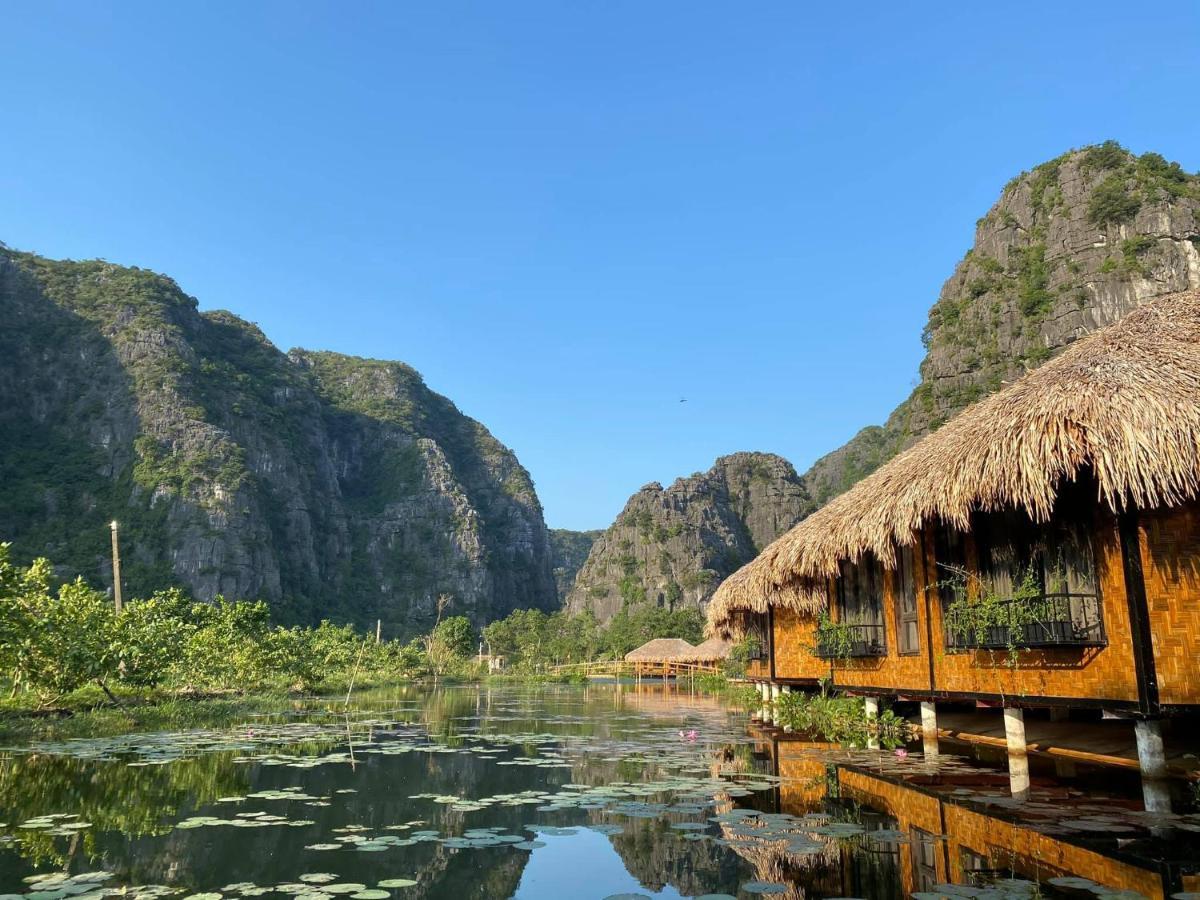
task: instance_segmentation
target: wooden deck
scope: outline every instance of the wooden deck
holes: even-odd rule
[[[1133,722],[1128,720],[1111,720],[1098,722],[1052,721],[1029,717],[1026,721],[1026,738],[1029,752],[1089,764],[1115,766],[1137,770],[1138,764]],[[1006,739],[1001,711],[980,709],[972,712],[938,712],[939,735],[941,739],[1006,749]],[[1195,778],[1200,776],[1200,761],[1195,756],[1197,748],[1177,739],[1167,738],[1166,743],[1168,769],[1173,776]]]

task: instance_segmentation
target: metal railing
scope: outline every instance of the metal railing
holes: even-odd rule
[[[1058,593],[1038,597],[1006,600],[1001,605],[1004,610],[997,620],[965,634],[954,630],[947,621],[946,646],[951,649],[991,649],[1106,646],[1100,598],[1093,594]]]
[[[857,624],[855,625],[838,626],[838,630],[844,630],[849,632],[848,646],[838,646],[833,643],[833,637],[818,633],[817,639],[816,656],[823,658],[859,658],[883,656],[887,654],[884,624]]]

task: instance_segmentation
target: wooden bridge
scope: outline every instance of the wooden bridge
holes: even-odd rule
[[[550,667],[549,671],[555,674],[568,675],[582,675],[589,678],[596,677],[632,678],[655,677],[666,678],[693,677],[704,674],[714,674],[720,672],[720,665],[716,663],[696,663],[692,662],[607,660],[567,664]]]

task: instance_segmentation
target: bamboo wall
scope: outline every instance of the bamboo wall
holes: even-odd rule
[[[1024,701],[1084,699],[1101,703],[1137,704],[1139,697],[1133,631],[1119,528],[1115,515],[1097,510],[1094,531],[1094,548],[1107,646],[1024,650],[968,650],[948,652],[945,647],[944,626],[936,585],[939,579],[932,527],[924,531],[917,560],[919,653],[905,656],[899,653],[894,571],[885,578],[883,607],[888,655],[882,657],[829,661],[814,656],[816,620],[782,608],[775,609],[772,641],[776,680],[805,682],[831,676],[834,685],[843,689],[917,696],[957,695],[1002,698],[1020,696]],[[1141,553],[1161,703],[1200,705],[1200,504],[1140,514]],[[968,534],[966,544],[968,566],[975,565],[974,543]]]
[[[802,616],[792,610],[780,607],[774,610],[774,620],[772,640],[772,647],[775,654],[775,679],[780,680],[805,680],[814,682],[829,675],[830,669],[828,661],[818,658],[811,651],[816,641],[816,621],[810,616]]]
[[[929,655],[931,651],[928,638],[929,604],[924,601],[927,585],[935,584],[937,579],[929,574],[935,571],[933,565],[932,534],[927,539],[922,535],[922,552],[914,556],[918,600],[917,604],[919,648],[917,653],[900,654],[896,599],[899,588],[896,570],[885,571],[883,606],[887,656],[833,660],[834,684],[847,687],[875,688],[902,693],[922,694],[931,691]],[[831,581],[828,588],[830,597],[836,596],[836,585]]]
[[[937,650],[934,659],[934,682],[939,691],[1056,698],[1075,698],[1137,702],[1138,694],[1129,608],[1119,534],[1115,518],[1110,515],[1098,518],[1093,538],[1107,646],[1096,648],[1057,648],[1019,651],[1011,655],[1006,649],[945,652],[941,606],[935,598],[929,605]],[[967,537],[968,560],[973,560],[973,541]]]
[[[752,660],[747,663],[746,678],[757,681],[770,680],[770,664],[769,659],[762,659],[760,660]]]
[[[1139,518],[1142,559],[1160,701],[1165,704],[1200,704],[1200,504],[1194,504],[1142,514]]]

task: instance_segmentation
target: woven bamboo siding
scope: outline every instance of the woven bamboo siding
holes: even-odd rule
[[[838,768],[838,776],[842,796],[856,800],[872,808],[884,811],[897,820],[896,829],[912,835],[912,829],[916,828],[930,835],[944,834],[941,818],[940,802],[937,798],[900,785],[885,781],[857,772]],[[922,889],[918,882],[912,852],[914,844],[900,844],[900,880],[905,897]],[[943,883],[949,881],[944,853],[939,851],[935,856],[936,882]]]
[[[818,810],[827,793],[827,772],[825,758],[819,754],[838,749],[839,745],[825,742],[791,741],[782,741],[777,743],[778,751],[776,774],[784,778],[779,787],[780,802],[782,811],[799,816]]]
[[[1140,516],[1143,565],[1160,699],[1163,704],[1200,704],[1200,504],[1193,502],[1185,506],[1145,513]]]
[[[918,557],[914,574],[918,587],[918,600],[917,604],[920,653],[901,655],[899,651],[899,630],[896,611],[897,573],[894,569],[886,571],[884,581],[884,614],[887,650],[887,655],[883,657],[836,660],[833,667],[834,671],[833,682],[835,686],[846,688],[884,688],[902,693],[908,691],[916,693],[930,689],[929,649],[926,634],[926,618],[928,614],[920,591],[926,568]]]
[[[787,608],[776,608],[774,612],[774,623],[772,645],[775,656],[775,678],[784,680],[801,679],[816,680],[829,675],[829,663],[814,656],[811,651],[816,641],[816,619],[807,615],[802,616]]]
[[[935,687],[940,691],[1015,696],[1031,702],[1039,697],[1131,701],[1138,700],[1129,614],[1119,536],[1115,518],[1106,512],[1098,518],[1094,544],[1107,646],[1100,648],[1071,648],[1019,651],[1014,655],[1005,650],[980,650],[949,653],[944,650],[944,635],[940,604],[931,598],[932,627],[938,648],[934,655]],[[968,566],[976,566],[974,542],[969,534],[966,542]]]
[[[1162,880],[1158,874],[1084,849],[1039,832],[948,803],[943,806],[948,837],[952,882],[960,883],[966,880],[962,864],[964,848],[986,857],[1001,867],[1011,866],[1021,876],[1042,880],[1063,875],[1085,877],[1114,889],[1135,891],[1149,897],[1164,897]]]
[[[751,660],[747,663],[746,678],[753,680],[768,680],[770,676],[770,664],[768,659]]]

